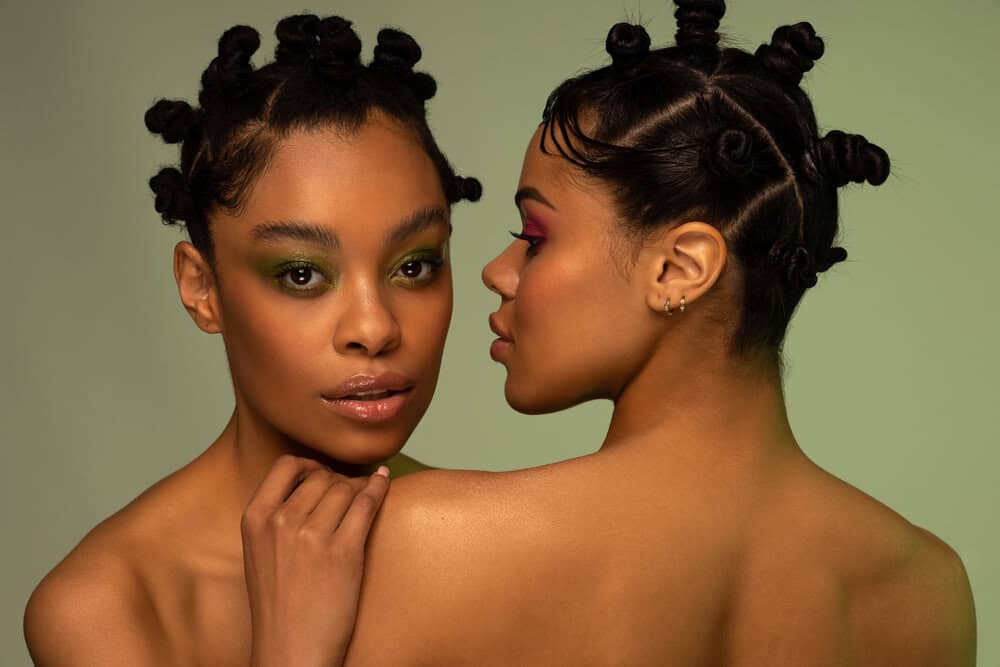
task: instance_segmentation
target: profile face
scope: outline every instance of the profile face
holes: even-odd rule
[[[249,193],[244,208],[235,214],[220,211],[212,220],[221,326],[237,397],[246,416],[301,445],[345,463],[370,463],[388,458],[400,449],[428,407],[434,391],[452,310],[452,283],[448,252],[449,234],[448,205],[435,167],[409,130],[377,114],[357,132],[347,133],[331,128],[296,132],[281,142]]]
[[[633,242],[622,234],[617,210],[607,189],[586,177],[562,157],[543,153],[538,146],[540,132],[536,132],[528,144],[516,198],[524,239],[517,239],[483,269],[483,283],[502,298],[500,307],[490,318],[490,325],[498,337],[490,349],[491,356],[508,370],[504,393],[510,406],[524,413],[552,412],[595,398],[615,398],[655,345],[657,330],[642,290],[637,289],[629,272]]]

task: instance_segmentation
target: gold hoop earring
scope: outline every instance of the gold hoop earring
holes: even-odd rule
[[[667,316],[672,316],[672,312],[670,308],[670,298],[668,297],[665,302],[664,308],[664,312],[665,312]]]
[[[684,296],[682,296],[680,302],[679,309],[681,313],[685,312],[686,306],[686,300]]]

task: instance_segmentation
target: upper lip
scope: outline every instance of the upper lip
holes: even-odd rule
[[[511,335],[502,327],[499,321],[498,313],[494,312],[489,317],[489,325],[491,330],[502,339],[509,341],[513,340]]]
[[[385,391],[404,391],[412,388],[414,382],[406,376],[397,372],[389,371],[376,375],[362,373],[356,374],[337,386],[323,392],[323,397],[327,399],[338,399],[358,394]]]

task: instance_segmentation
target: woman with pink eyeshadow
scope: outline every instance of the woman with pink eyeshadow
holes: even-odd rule
[[[824,43],[807,22],[782,27],[754,53],[719,47],[717,28],[726,6],[719,0],[678,1],[676,46],[654,50],[643,27],[618,23],[607,36],[611,65],[567,80],[556,89],[527,148],[515,202],[522,222],[513,242],[483,270],[483,282],[501,301],[489,324],[498,337],[489,353],[506,368],[505,396],[514,409],[529,414],[553,412],[599,397],[614,401],[614,412],[599,452],[559,463],[515,472],[427,471],[395,481],[372,532],[358,617],[346,665],[881,665],[962,666],[975,664],[975,617],[968,579],[958,555],[942,541],[809,460],[789,427],[782,385],[781,349],[789,321],[802,296],[848,252],[838,245],[838,189],[850,182],[880,185],[889,177],[889,155],[860,135],[819,131],[810,101],[798,84],[824,52]],[[296,626],[285,647],[287,656],[303,650],[301,617],[281,616],[282,609],[320,607],[302,586],[299,600],[277,590],[257,607],[271,612],[270,637]],[[292,582],[323,566],[276,562],[250,579]],[[296,540],[281,541],[250,526],[246,536],[248,554],[295,550]]]

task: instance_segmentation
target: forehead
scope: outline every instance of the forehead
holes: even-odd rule
[[[616,208],[610,191],[604,183],[584,173],[559,154],[551,138],[546,137],[546,152],[541,151],[540,142],[544,127],[539,127],[532,136],[526,150],[518,189],[530,187],[538,189],[551,201],[560,212],[587,213],[586,218],[616,218]]]
[[[249,191],[245,204],[237,216],[239,224],[222,224],[217,231],[222,234],[248,234],[253,224],[268,220],[303,220],[333,228],[340,235],[349,234],[354,222],[363,220],[367,232],[394,224],[416,210],[434,207],[448,209],[438,174],[432,161],[410,130],[389,120],[371,120],[354,132],[345,132],[332,127],[298,131],[280,141],[267,165]]]

